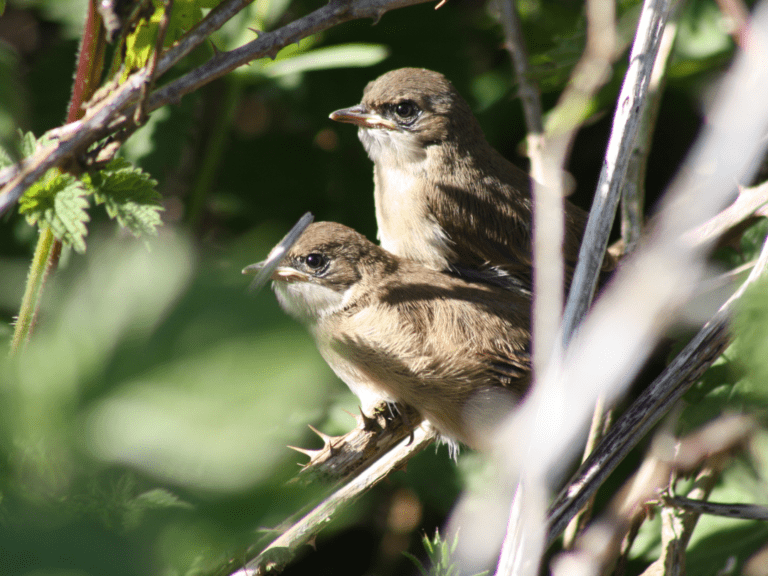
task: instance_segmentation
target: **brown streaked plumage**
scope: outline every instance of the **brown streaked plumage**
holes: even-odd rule
[[[384,248],[400,256],[416,260],[436,270],[452,270],[473,279],[483,279],[506,287],[530,290],[532,282],[532,200],[528,175],[508,161],[488,143],[468,104],[442,74],[424,69],[404,68],[386,73],[367,85],[360,105],[331,113],[331,119],[357,125],[359,137],[374,163],[375,201],[379,240]],[[567,281],[571,278],[586,220],[586,212],[566,200],[564,253]],[[604,266],[605,270],[614,267],[613,259],[609,255]]]
[[[310,225],[273,274],[275,292],[283,309],[308,326],[325,360],[361,401],[363,411],[368,411],[381,400],[409,404],[431,423],[455,448],[455,440],[480,448],[489,430],[523,396],[529,385],[529,299],[525,295],[487,284],[474,283],[426,268],[421,264],[394,256],[350,228],[335,223],[323,222]]]

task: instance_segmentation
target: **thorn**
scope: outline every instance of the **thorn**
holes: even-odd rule
[[[317,535],[315,534],[307,541],[307,545],[309,545],[315,551],[317,551],[316,541],[317,539]]]
[[[326,446],[330,445],[333,439],[330,435],[325,434],[318,430],[313,426],[312,425],[308,425],[308,427],[320,437],[323,441]]]
[[[317,450],[305,449],[289,445],[286,447],[303,454],[310,458],[310,461],[318,454],[322,451],[321,450]]]
[[[255,28],[249,27],[248,28],[248,29],[258,36],[262,34],[264,32],[260,30]]]
[[[440,0],[438,4],[435,6],[435,10],[437,10],[443,6],[447,3],[447,0]]]
[[[214,58],[218,57],[220,53],[219,49],[217,47],[213,41],[210,41],[210,43],[214,53]]]
[[[374,16],[372,25],[377,25],[384,14],[386,12],[383,10],[379,10]]]

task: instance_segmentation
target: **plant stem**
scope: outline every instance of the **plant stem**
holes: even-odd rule
[[[60,245],[55,239],[51,230],[47,227],[41,231],[28,275],[27,282],[15,328],[14,334],[11,344],[11,354],[15,354],[28,340],[34,325],[39,307],[39,301],[43,286],[49,271],[48,263],[52,252],[56,249],[56,244]]]
[[[57,266],[62,248],[61,241],[56,239],[50,229],[46,227],[40,233],[28,276],[24,295],[15,327],[11,348],[11,354],[16,353],[29,339],[35,324],[45,283],[49,275]],[[85,22],[79,54],[77,70],[67,114],[67,122],[72,122],[84,116],[83,104],[90,99],[99,83],[102,74],[106,44],[106,35],[102,21],[95,9],[93,0],[88,5],[88,14]]]

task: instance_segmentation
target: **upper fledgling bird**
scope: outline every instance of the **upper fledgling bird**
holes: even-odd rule
[[[473,447],[482,447],[491,428],[522,396],[529,386],[529,300],[525,295],[486,284],[474,283],[426,268],[420,264],[394,256],[350,228],[332,222],[311,223],[272,276],[274,290],[283,309],[308,326],[324,359],[359,398],[363,410],[368,413],[380,401],[407,403],[433,424],[455,451],[457,440]],[[245,268],[244,273],[259,270],[259,263]]]
[[[424,69],[405,68],[387,72],[367,85],[360,105],[332,112],[330,119],[357,125],[359,137],[374,165],[375,201],[379,240],[384,248],[397,255],[416,260],[436,270],[455,271],[469,278],[486,280],[508,287],[530,289],[532,282],[532,202],[530,182],[526,174],[507,160],[488,143],[468,104],[442,74]],[[565,201],[565,236],[563,249],[568,284],[575,265],[587,214],[575,205]],[[609,255],[604,266],[607,270],[614,265]]]

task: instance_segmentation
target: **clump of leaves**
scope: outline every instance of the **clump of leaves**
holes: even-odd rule
[[[160,195],[156,190],[157,182],[148,174],[121,158],[115,158],[102,169],[78,177],[55,169],[48,170],[44,177],[30,187],[20,199],[20,213],[24,214],[29,224],[50,228],[56,238],[82,254],[86,249],[87,223],[91,220],[87,210],[90,205],[88,197],[92,196],[96,204],[104,204],[108,215],[136,237],[154,236],[161,222],[160,213],[163,209],[159,203]],[[46,144],[43,140],[36,140],[33,133],[20,134],[19,151],[23,157],[31,156],[39,144]],[[12,164],[12,155],[0,149],[0,169]]]
[[[456,576],[461,573],[459,567],[455,562],[453,557],[458,544],[458,534],[454,535],[453,539],[449,541],[442,538],[438,530],[436,530],[434,535],[431,539],[427,534],[424,534],[422,540],[431,566],[431,570],[426,569],[420,561],[412,554],[404,552],[404,555],[410,559],[416,566],[422,576]],[[475,576],[484,576],[488,574],[488,570],[474,575]]]

